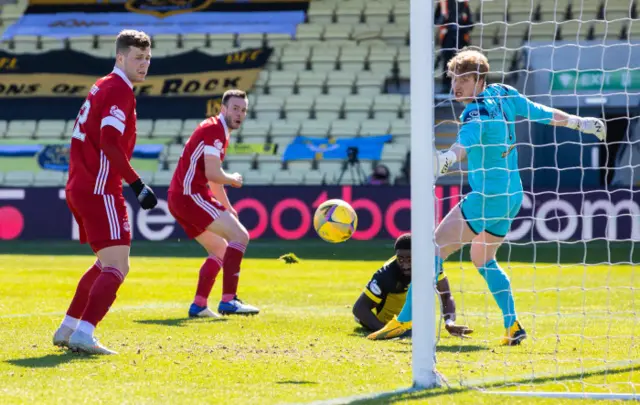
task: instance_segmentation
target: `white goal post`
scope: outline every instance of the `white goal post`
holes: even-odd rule
[[[636,126],[622,142],[624,146],[616,155],[620,169],[609,183],[624,190],[567,193],[560,185],[538,198],[534,183],[523,204],[527,220],[519,223],[520,239],[508,237],[502,249],[532,250],[530,263],[505,261],[501,265],[512,281],[517,310],[524,319],[529,338],[518,348],[500,348],[498,332],[502,325],[500,313],[489,292],[483,296],[485,306],[474,307],[466,302],[486,293],[466,289],[474,275],[460,263],[461,255],[452,255],[444,268],[456,268],[450,278],[454,297],[458,303],[458,319],[468,316],[481,325],[483,335],[457,343],[445,342],[448,350],[440,354],[440,309],[435,290],[435,268],[436,186],[432,159],[436,145],[435,80],[434,62],[436,58],[433,18],[437,0],[410,0],[411,108],[411,163],[412,299],[413,313],[412,356],[413,386],[418,389],[440,388],[443,376],[450,386],[476,389],[487,394],[553,398],[580,398],[614,400],[640,400],[640,256],[632,250],[638,250],[640,215],[639,202],[640,168],[640,64],[635,65],[630,56],[626,68],[584,68],[577,61],[575,70],[549,69],[546,65],[533,68],[529,61],[514,67],[527,77],[548,77],[548,93],[532,100],[579,115],[599,108],[605,120],[609,102],[627,98],[626,118]],[[607,30],[620,26],[631,38],[633,22],[640,29],[640,20],[624,16],[623,1],[630,3],[627,12],[633,14],[635,0],[521,0],[531,8],[528,20],[486,24],[497,35],[500,28],[520,30],[523,24],[530,25],[525,34],[531,38],[546,29],[556,30],[550,64],[561,54],[573,59],[572,51],[554,42],[562,35],[575,36],[579,55],[592,44],[582,45],[582,36],[593,38],[603,28],[602,43],[607,47]],[[518,134],[518,144],[533,148],[556,147],[555,166],[532,165],[556,173],[558,179],[571,170],[581,171],[580,181],[585,181],[587,170],[598,170],[599,145],[577,133],[571,140],[554,128],[548,144],[533,145],[531,124],[523,123],[518,130],[528,125],[531,133],[522,138]],[[580,145],[580,165],[564,168],[559,149],[563,144]],[[540,241],[552,242],[559,253],[556,261],[537,261]],[[573,7],[567,21],[545,21],[545,10],[540,4],[556,2],[554,17]],[[465,358],[466,350],[491,350],[494,358],[481,365],[482,356],[474,357],[475,365]],[[503,0],[470,0],[473,12],[487,4],[505,4],[505,15],[514,2]],[[569,263],[559,258],[565,250],[582,249],[585,256]],[[628,259],[616,260],[613,243],[628,243],[632,251],[616,253]],[[492,374],[492,366],[514,367],[513,374]],[[528,97],[533,88],[526,79],[516,88]],[[476,46],[513,50],[505,43],[480,44],[471,42]],[[597,249],[609,259],[592,263],[588,258]],[[482,370],[474,379],[462,375],[471,365]],[[589,302],[605,295],[607,301],[600,307],[591,308]],[[575,228],[549,229],[548,220],[555,220],[560,228],[568,223]],[[578,99],[586,98],[586,105],[570,106],[571,97]],[[602,51],[596,64],[607,65],[607,51]],[[515,52],[532,52],[530,44],[523,43]],[[640,55],[640,42],[629,41],[631,48]],[[587,13],[587,6],[604,15],[600,18]],[[502,78],[509,76],[510,64],[505,62]],[[623,105],[617,111],[618,119],[626,119]],[[577,274],[582,277],[570,285],[564,282]],[[614,195],[620,191],[629,196],[622,200]],[[595,248],[587,246],[594,240],[602,243]],[[565,329],[572,324],[578,325],[576,330]],[[623,329],[615,330],[621,323],[627,323]],[[567,201],[579,201],[573,207]],[[528,271],[531,277],[520,276]],[[462,285],[455,277],[464,279]]]

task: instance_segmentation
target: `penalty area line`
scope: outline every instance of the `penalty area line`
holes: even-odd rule
[[[405,388],[389,391],[367,394],[362,394],[339,398],[315,401],[308,403],[304,403],[306,405],[345,405],[363,401],[380,400],[393,396],[423,391],[425,389],[412,387],[413,388]],[[286,404],[289,405],[302,405],[303,403],[295,403],[293,404]]]

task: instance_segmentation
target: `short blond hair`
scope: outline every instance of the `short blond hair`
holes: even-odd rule
[[[487,73],[489,72],[490,66],[487,58],[481,51],[476,48],[465,47],[456,54],[447,64],[448,75],[451,77],[475,73],[475,77],[477,80],[482,79],[486,79]]]

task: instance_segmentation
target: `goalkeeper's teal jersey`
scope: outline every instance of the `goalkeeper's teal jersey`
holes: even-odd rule
[[[500,84],[491,84],[483,91],[474,102],[467,105],[461,116],[462,126],[458,134],[457,142],[465,147],[467,155],[469,183],[472,191],[485,195],[496,195],[513,194],[522,192],[522,185],[518,168],[518,160],[516,146],[515,124],[517,117],[523,117],[528,120],[548,124],[553,116],[552,109],[531,101],[512,87]]]

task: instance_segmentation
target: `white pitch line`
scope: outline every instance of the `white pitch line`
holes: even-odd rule
[[[587,374],[606,371],[613,371],[620,368],[638,365],[640,366],[640,360],[635,361],[623,361],[612,363],[607,366],[594,367],[590,368],[578,368],[557,373],[553,372],[543,373],[534,376],[530,378],[516,376],[509,378],[500,377],[472,380],[462,383],[458,382],[449,384],[450,388],[464,388],[477,391],[488,394],[499,394],[510,395],[511,391],[486,391],[481,387],[484,385],[493,385],[502,382],[507,383],[527,380],[531,381],[537,379],[555,376],[560,377],[568,375],[580,373]],[[424,389],[412,387],[369,394],[363,394],[345,397],[311,402],[305,405],[346,405],[356,403],[367,400],[377,400],[396,395],[400,395],[422,391]],[[446,395],[448,391],[445,391],[441,394]],[[634,399],[639,398],[636,393]],[[299,405],[295,403],[289,405]]]

